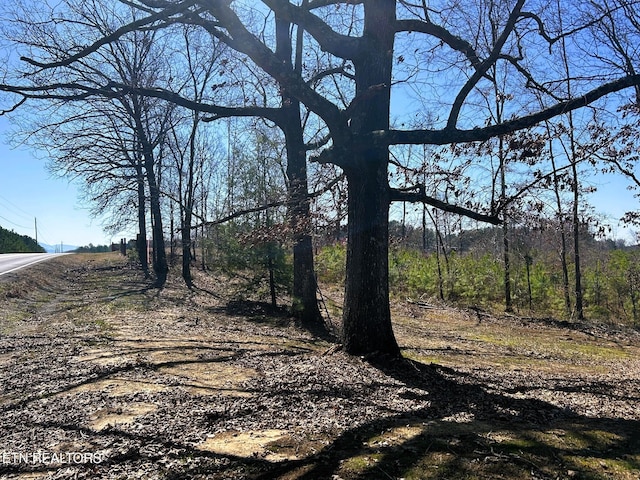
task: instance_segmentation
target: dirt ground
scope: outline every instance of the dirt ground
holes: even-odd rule
[[[240,280],[198,273],[191,292],[173,275],[163,290],[154,289],[118,254],[64,256],[0,278],[0,479],[81,478],[124,479],[422,479],[640,479],[640,334],[630,328],[508,316],[496,317],[472,310],[454,309],[423,300],[396,298],[393,303],[394,328],[403,351],[404,360],[368,359],[346,356],[337,345],[298,328],[285,312],[242,297]],[[335,323],[340,313],[340,291],[324,285],[326,310]]]

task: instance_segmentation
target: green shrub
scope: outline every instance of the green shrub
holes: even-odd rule
[[[344,283],[346,276],[346,246],[342,244],[334,244],[323,247],[316,256],[316,273],[320,281],[331,283]]]
[[[206,263],[212,268],[217,268],[228,274],[232,275],[241,273],[245,280],[241,294],[256,294],[262,299],[268,299],[270,293],[269,274],[269,266],[273,269],[275,286],[277,293],[290,293],[292,284],[293,274],[292,258],[287,252],[284,246],[275,240],[251,240],[244,236],[242,227],[230,224],[219,228],[207,243],[208,258]]]
[[[611,250],[599,252],[595,263],[583,262],[583,278],[585,311],[588,317],[597,320],[623,321],[640,325],[640,250]],[[491,309],[502,309],[504,304],[504,270],[502,257],[492,253],[468,252],[449,252],[447,265],[442,254],[440,258],[445,301],[465,307],[475,305]],[[534,256],[529,273],[531,285],[531,311],[529,307],[529,295],[525,259],[514,254],[512,258],[511,280],[513,305],[518,310],[541,316],[566,317],[566,311],[561,266],[554,256]],[[427,254],[416,249],[393,247],[389,253],[389,271],[390,295],[401,298],[439,297],[439,283],[436,253]],[[346,248],[343,244],[333,244],[322,248],[316,257],[318,275],[321,281],[340,284],[345,280]],[[574,303],[574,279],[570,278],[570,289]],[[574,269],[572,265],[567,265],[572,278]]]

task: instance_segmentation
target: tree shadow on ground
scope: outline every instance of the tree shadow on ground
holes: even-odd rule
[[[273,306],[272,303],[261,301],[244,300],[229,300],[226,305],[220,308],[209,309],[210,312],[219,312],[231,316],[235,316],[242,317],[253,323],[260,324],[264,324],[276,327],[286,327],[294,325],[311,334],[318,339],[333,343],[337,343],[337,337],[331,330],[329,325],[316,324],[310,325],[305,324],[293,315],[288,307],[280,305]]]
[[[414,478],[418,479],[499,478],[511,479],[528,478],[548,479],[567,478],[601,479],[608,478],[637,478],[640,473],[640,422],[636,420],[585,417],[537,399],[519,398],[490,391],[483,384],[469,383],[454,369],[407,360],[377,361],[373,362],[381,371],[409,386],[423,389],[431,407],[378,419],[342,433],[323,450],[307,458],[275,465],[258,478],[292,478],[307,480],[323,478],[376,479]]]
[[[640,421],[614,418],[590,418],[536,399],[520,397],[498,391],[454,369],[412,361],[377,358],[371,362],[381,373],[405,386],[397,391],[398,397],[427,400],[428,407],[402,412],[393,412],[334,435],[325,434],[321,448],[316,433],[311,446],[303,445],[310,437],[267,445],[267,449],[289,455],[289,460],[269,461],[256,454],[245,456],[217,453],[196,448],[192,441],[172,437],[165,432],[156,434],[122,430],[117,427],[97,431],[78,424],[55,421],[34,422],[24,428],[52,428],[77,434],[101,442],[130,442],[131,446],[122,449],[99,465],[73,466],[84,475],[105,479],[115,471],[133,472],[152,467],[162,478],[297,479],[448,479],[469,478],[536,479],[581,478],[585,479],[636,478],[640,472]],[[96,382],[112,375],[142,368],[155,371],[164,366],[194,363],[229,362],[238,358],[238,353],[221,347],[216,358],[124,365],[103,371],[81,383]],[[0,474],[47,473],[58,471],[51,465],[28,466],[7,464],[0,466]],[[320,389],[314,395],[336,398],[336,391]],[[34,398],[2,411],[28,408]],[[80,385],[75,383],[49,395],[58,395]],[[248,415],[243,410],[238,410],[225,415]],[[188,382],[184,381],[173,387],[189,387]],[[260,355],[279,355],[279,352],[261,352]],[[291,352],[293,362],[298,352]]]
[[[502,388],[451,368],[407,360],[374,358],[369,361],[380,373],[381,382],[370,386],[371,390],[383,386],[399,400],[410,399],[424,406],[408,410],[390,408],[366,422],[354,415],[352,428],[338,431],[312,432],[291,432],[287,439],[267,443],[264,450],[282,454],[283,460],[270,460],[254,452],[247,455],[215,453],[197,447],[203,436],[188,436],[190,421],[205,433],[216,430],[218,417],[240,422],[241,418],[261,414],[262,402],[271,395],[328,403],[354,395],[354,403],[363,399],[347,383],[340,389],[317,381],[310,387],[293,383],[269,390],[262,382],[232,386],[238,394],[253,395],[252,402],[243,406],[244,396],[224,402],[224,388],[212,388],[209,396],[189,394],[190,387],[202,388],[187,377],[171,376],[170,389],[155,396],[143,391],[116,398],[98,390],[89,393],[75,389],[134,373],[134,380],[151,379],[163,368],[219,364],[237,364],[239,360],[256,360],[250,367],[284,355],[280,368],[314,354],[312,350],[287,346],[284,350],[269,344],[268,338],[255,349],[256,340],[242,339],[233,343],[227,339],[205,346],[194,340],[177,339],[180,345],[173,348],[154,345],[153,340],[131,341],[111,356],[126,355],[128,360],[116,365],[78,365],[64,344],[71,339],[62,332],[58,338],[23,345],[24,359],[28,362],[41,355],[47,365],[8,372],[11,377],[28,377],[30,389],[16,382],[15,392],[22,400],[11,401],[10,390],[0,392],[4,433],[10,423],[23,431],[32,448],[39,448],[38,440],[63,431],[62,439],[85,442],[95,448],[117,446],[101,464],[61,465],[0,464],[0,475],[19,476],[40,473],[57,478],[114,478],[337,479],[457,479],[461,478],[504,479],[532,478],[635,479],[640,477],[640,421],[614,417],[588,417],[534,398],[527,388]],[[117,425],[100,430],[88,427],[79,405],[96,409],[104,403],[157,402],[160,410],[154,425],[149,423],[152,414],[140,418],[134,426]],[[288,325],[291,320],[285,310],[272,311],[269,304],[242,302],[220,306],[220,313],[243,317],[255,324]],[[616,394],[613,384],[579,382],[553,384],[554,393],[589,392],[632,402],[637,400],[638,385],[630,385],[628,395]],[[127,286],[109,285],[109,290],[126,298],[147,293],[128,290],[135,282]],[[2,352],[7,355],[21,354],[11,340]],[[148,361],[152,354],[168,352],[167,360]],[[333,373],[348,360],[336,354]],[[0,454],[11,438],[14,432],[0,440]],[[68,394],[67,404],[57,405],[55,399]],[[172,349],[183,357],[172,361]],[[77,306],[94,302],[89,296]],[[116,338],[104,337],[104,342],[116,342]],[[60,362],[54,355],[69,355]],[[362,369],[369,365],[354,360]],[[174,422],[170,429],[161,424]]]
[[[287,308],[262,301],[238,300],[230,300],[226,305],[223,312],[232,316],[239,316],[244,317],[253,322],[271,324],[277,326],[288,326],[293,320]]]

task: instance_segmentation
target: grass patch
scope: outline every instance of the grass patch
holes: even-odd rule
[[[528,428],[516,429],[507,424],[493,425],[482,422],[460,424],[453,422],[429,422],[392,428],[373,436],[359,447],[354,444],[355,452],[341,462],[338,474],[343,479],[368,479],[401,478],[418,480],[427,479],[509,479],[532,478],[571,478],[600,479],[611,478],[632,479],[638,472],[638,455],[617,456],[619,450],[630,447],[628,434],[619,435],[607,430],[590,429],[581,424],[565,425],[564,429],[537,430]]]

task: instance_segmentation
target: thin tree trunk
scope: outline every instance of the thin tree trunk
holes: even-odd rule
[[[560,192],[560,180],[557,174],[556,168],[555,157],[553,149],[553,142],[550,140],[550,157],[553,173],[554,192],[555,196],[560,232],[561,245],[560,256],[563,279],[563,289],[566,315],[570,318],[572,309],[571,305],[570,290],[567,256],[566,233],[566,229]],[[550,128],[547,124],[547,129],[550,134]]]
[[[568,133],[569,131],[570,148],[569,153],[572,170],[572,186],[573,198],[572,219],[574,242],[575,301],[576,313],[576,319],[580,321],[584,320],[582,283],[580,259],[580,245],[579,202],[580,198],[579,189],[579,181],[577,169],[577,151],[574,133],[573,113],[569,110],[568,114],[569,126]],[[572,91],[570,67],[565,40],[562,38],[561,43],[564,67],[566,74],[566,85],[568,98],[572,96]],[[558,9],[560,9],[560,0],[558,0]]]
[[[169,262],[173,267],[175,259],[175,226],[174,203],[175,202],[171,201],[170,206],[170,228],[169,226],[170,233]]]
[[[504,272],[505,312],[512,312],[513,310],[511,292],[511,278],[510,251],[508,217],[505,212],[504,220],[502,226],[503,248]],[[506,201],[506,162],[504,145],[504,141],[502,137],[499,137],[499,144],[500,176],[500,196],[502,205],[505,205]]]
[[[443,301],[445,300],[444,291],[444,280],[443,276],[441,263],[440,258],[440,250],[443,246],[441,240],[438,240],[436,247],[436,260],[437,264],[438,282],[439,297]]]
[[[427,241],[426,220],[426,205],[422,205],[422,249],[423,253],[427,251]]]
[[[445,248],[441,233],[437,222],[437,218],[432,217],[434,216],[429,212],[425,208],[422,212],[427,211],[431,220],[433,224],[436,238],[436,251],[435,249],[436,257],[436,261],[438,277],[438,284],[439,296],[442,301],[446,300],[445,299],[444,290],[444,280],[440,256],[440,251],[442,250],[444,254],[447,267],[447,274],[449,269],[448,259]]]
[[[508,224],[506,215],[502,226],[503,246],[504,274],[504,284],[505,306],[505,312],[513,312],[511,292],[510,257],[510,247],[508,235]]]
[[[187,180],[187,184],[185,190],[182,194],[183,203],[181,216],[182,224],[182,276],[188,288],[192,288],[193,284],[193,280],[191,271],[192,253],[192,235],[191,228],[194,203],[194,169],[196,153],[196,134],[199,121],[196,112],[189,139],[189,150]]]
[[[308,188],[306,158],[299,101],[283,88],[281,93],[283,114],[279,124],[285,136],[287,158],[288,216],[293,242],[293,288],[292,311],[305,327],[314,330],[327,330],[319,308],[317,298],[317,286],[314,266],[313,247],[310,231],[310,200],[308,194]],[[277,41],[277,54],[283,62],[291,64],[292,53],[289,23],[278,19],[276,23]],[[301,68],[301,52],[302,30],[299,30],[297,39],[296,68]]]
[[[574,246],[575,288],[576,310],[576,318],[580,321],[584,320],[583,299],[580,252],[580,243],[579,200],[579,188],[576,163],[574,160],[572,163],[573,185],[573,224]]]
[[[201,192],[200,207],[201,211],[200,218],[207,218],[207,197],[206,193],[207,189],[205,186],[204,175],[204,170],[202,167],[200,170],[200,186]],[[207,271],[207,263],[206,238],[207,240],[206,231],[206,227],[203,221],[200,231],[200,236],[201,240],[200,244],[201,250],[201,267],[202,271]]]
[[[528,254],[526,254],[525,257],[526,272],[527,278],[528,300],[529,309],[531,312],[533,307],[532,304],[532,292],[531,277],[531,273],[532,257]]]
[[[275,278],[273,258],[273,250],[272,245],[268,245],[268,263],[269,281],[271,301],[271,304],[274,309],[277,308],[277,300],[276,291]]]
[[[638,325],[638,316],[639,318],[638,309],[638,300],[636,278],[632,278],[630,282],[630,298],[632,303],[632,307],[633,321],[634,325]],[[633,277],[636,277],[636,274],[634,272]]]

